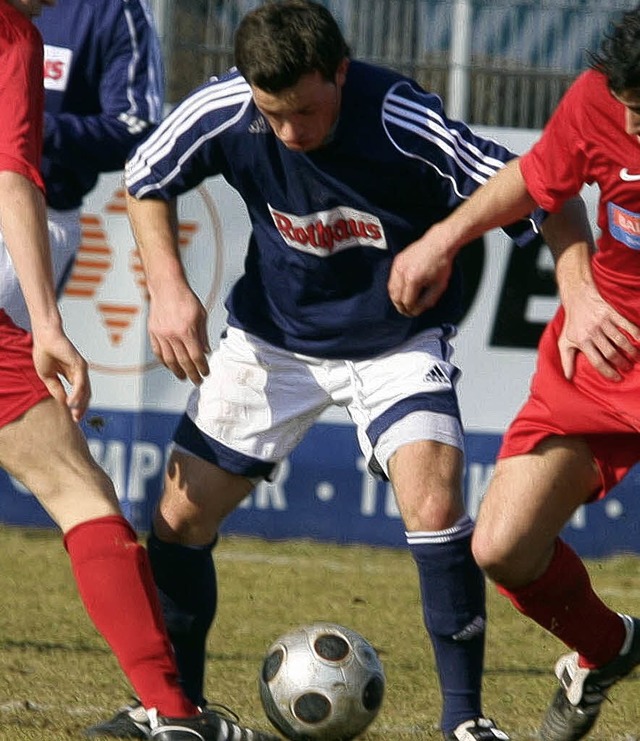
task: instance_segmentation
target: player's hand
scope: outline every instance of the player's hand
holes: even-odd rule
[[[197,386],[210,371],[206,355],[210,350],[207,334],[207,312],[195,294],[189,288],[173,291],[166,288],[160,300],[151,299],[148,326],[152,350],[161,362],[180,380],[188,378]]]
[[[621,373],[630,370],[640,353],[637,345],[640,341],[640,328],[625,318],[606,302],[594,288],[582,292],[573,299],[570,306],[565,306],[565,320],[558,344],[564,376],[569,380],[573,377],[577,353],[582,352],[594,368],[603,376],[613,381],[621,380]]]
[[[91,392],[87,363],[61,329],[33,330],[33,358],[36,371],[47,387],[52,396],[59,402],[68,406],[75,422],[79,422],[88,408]],[[70,388],[67,392],[60,377],[66,380]]]
[[[453,256],[441,246],[438,236],[438,227],[436,224],[422,237],[408,246],[396,256],[392,264],[388,285],[389,297],[400,314],[410,317],[415,317],[436,304],[446,289],[452,272]]]

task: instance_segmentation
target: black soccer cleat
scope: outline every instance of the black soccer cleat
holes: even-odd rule
[[[627,631],[627,638],[619,655],[609,663],[597,669],[591,670],[579,667],[577,652],[560,657],[554,670],[561,684],[556,692],[541,724],[539,736],[542,741],[577,741],[587,735],[596,722],[609,689],[626,676],[640,663],[640,619],[622,615]]]
[[[86,729],[84,735],[89,738],[149,739],[151,731],[149,717],[144,707],[134,698],[136,703],[120,708],[112,718]]]
[[[150,738],[156,741],[280,741],[280,738],[268,733],[247,728],[240,725],[230,717],[225,717],[209,709],[197,716],[190,718],[181,718],[175,719],[159,717],[154,711],[149,711],[149,716],[151,727]]]
[[[463,723],[456,727],[453,731],[444,734],[445,741],[510,741],[510,737],[496,726],[493,720],[486,718],[477,718]]]

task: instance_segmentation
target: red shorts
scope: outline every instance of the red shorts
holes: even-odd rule
[[[32,338],[30,334],[16,326],[2,309],[0,309],[0,428],[15,420],[39,402],[50,396],[48,389],[37,374],[33,363],[32,352]]]
[[[640,458],[640,363],[636,363],[620,382],[611,382],[597,372],[582,353],[577,354],[574,378],[568,382],[563,375],[557,343],[558,336],[564,322],[564,312],[561,308],[546,328],[540,341],[537,367],[531,383],[530,395],[505,434],[498,458],[505,458],[530,452],[549,435],[572,435],[584,437],[591,449],[602,476],[602,487],[593,498],[600,499],[622,479]]]

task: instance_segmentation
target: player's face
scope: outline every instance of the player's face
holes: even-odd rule
[[[626,90],[619,94],[613,93],[614,97],[625,106],[625,130],[628,135],[635,136],[640,142],[640,90]]]
[[[252,88],[255,103],[268,122],[275,134],[287,148],[296,151],[309,151],[319,148],[325,143],[337,121],[340,109],[342,88],[345,82],[348,60],[344,59],[338,70],[335,81],[326,81],[318,71],[305,75],[293,86],[275,94],[266,92],[256,87]]]
[[[43,6],[52,6],[55,4],[55,0],[7,0],[11,5],[25,15],[29,17],[35,17],[40,15]]]

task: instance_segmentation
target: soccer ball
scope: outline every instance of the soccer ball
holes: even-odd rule
[[[263,662],[259,683],[261,699],[266,715],[276,728],[291,741],[347,741],[356,737],[374,720],[381,706],[385,685],[383,668],[375,650],[365,638],[354,630],[330,622],[319,622],[296,628],[278,638],[269,648]]]

